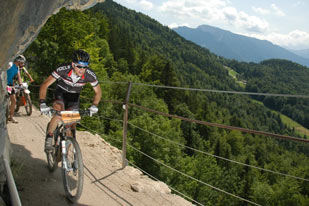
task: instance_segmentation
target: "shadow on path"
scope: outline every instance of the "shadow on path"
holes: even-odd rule
[[[21,145],[11,143],[12,152],[11,157],[13,168],[12,166],[12,170],[19,193],[20,198],[23,206],[40,206],[44,205],[53,206],[60,206],[73,205],[88,206],[84,204],[73,204],[67,201],[65,195],[61,175],[61,168],[58,168],[54,173],[50,173],[47,167],[47,162],[40,159],[34,158],[31,156],[31,152]]]
[[[94,181],[90,182],[93,183],[97,185],[99,185],[103,187],[115,196],[117,197],[126,203],[128,204],[126,205],[134,206],[129,201],[120,196],[115,192],[109,188],[104,184],[100,181],[102,180],[110,176],[111,176],[121,169],[118,169],[102,178],[98,179],[97,178],[91,171],[92,170],[88,169],[84,164],[84,169],[88,171],[88,172],[94,180]],[[122,203],[111,195],[106,192],[105,190],[98,186],[101,190],[102,191],[116,202],[120,204],[118,205],[123,205]]]

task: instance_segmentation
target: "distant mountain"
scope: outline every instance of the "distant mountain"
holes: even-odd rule
[[[291,50],[291,49],[289,50],[299,56],[309,59],[309,49],[297,50]]]
[[[255,38],[248,37],[241,35],[235,34],[229,31],[206,25],[202,25],[196,28],[183,27],[179,27],[174,29],[178,34],[191,41],[203,47],[208,48],[212,52],[218,55],[226,58],[233,59],[240,61],[251,62],[258,62],[269,59],[284,59],[296,62],[305,66],[309,66],[309,59],[303,57],[289,51],[279,46],[275,45],[268,41],[264,40],[259,40]]]

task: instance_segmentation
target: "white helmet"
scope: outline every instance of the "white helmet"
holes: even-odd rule
[[[14,62],[17,61],[18,62],[25,63],[26,62],[26,58],[22,55],[18,55],[14,60]]]

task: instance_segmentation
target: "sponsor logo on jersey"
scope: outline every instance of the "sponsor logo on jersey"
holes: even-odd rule
[[[94,79],[98,79],[97,78],[94,72],[93,72],[88,69],[87,68],[86,72],[91,75]]]
[[[60,72],[61,71],[70,69],[70,65],[66,65],[68,66],[64,66],[57,68],[57,70],[55,71]]]

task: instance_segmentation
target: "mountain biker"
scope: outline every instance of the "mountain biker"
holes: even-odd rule
[[[14,88],[14,80],[17,76],[17,80],[20,86],[22,83],[22,82],[20,74],[20,68],[23,67],[26,61],[26,59],[23,55],[19,55],[14,59],[13,63],[11,62],[10,61],[9,66],[7,72],[7,90],[10,91],[8,94],[10,98],[11,105],[10,106],[8,120],[13,122],[14,123],[18,123],[18,122],[14,117],[13,118],[15,109],[16,103],[16,92]]]
[[[72,62],[63,64],[55,70],[52,73],[45,81],[41,84],[39,92],[40,111],[43,113],[48,113],[50,109],[45,102],[47,88],[56,81],[56,89],[54,93],[53,109],[58,111],[67,110],[78,110],[80,102],[79,99],[80,93],[83,87],[86,83],[90,83],[95,93],[91,108],[89,107],[90,112],[93,114],[98,112],[98,105],[100,101],[102,93],[96,74],[89,68],[90,61],[90,57],[88,53],[80,49],[73,52]],[[58,123],[61,119],[59,115],[55,114],[52,118],[49,125],[48,130],[45,141],[45,152],[51,151],[52,147],[52,141],[53,131],[57,128]]]
[[[29,77],[30,83],[34,82],[33,78],[32,77],[26,68],[27,67],[24,67],[20,68],[20,75],[23,83],[24,81],[25,83],[25,78],[27,75],[28,79]]]

